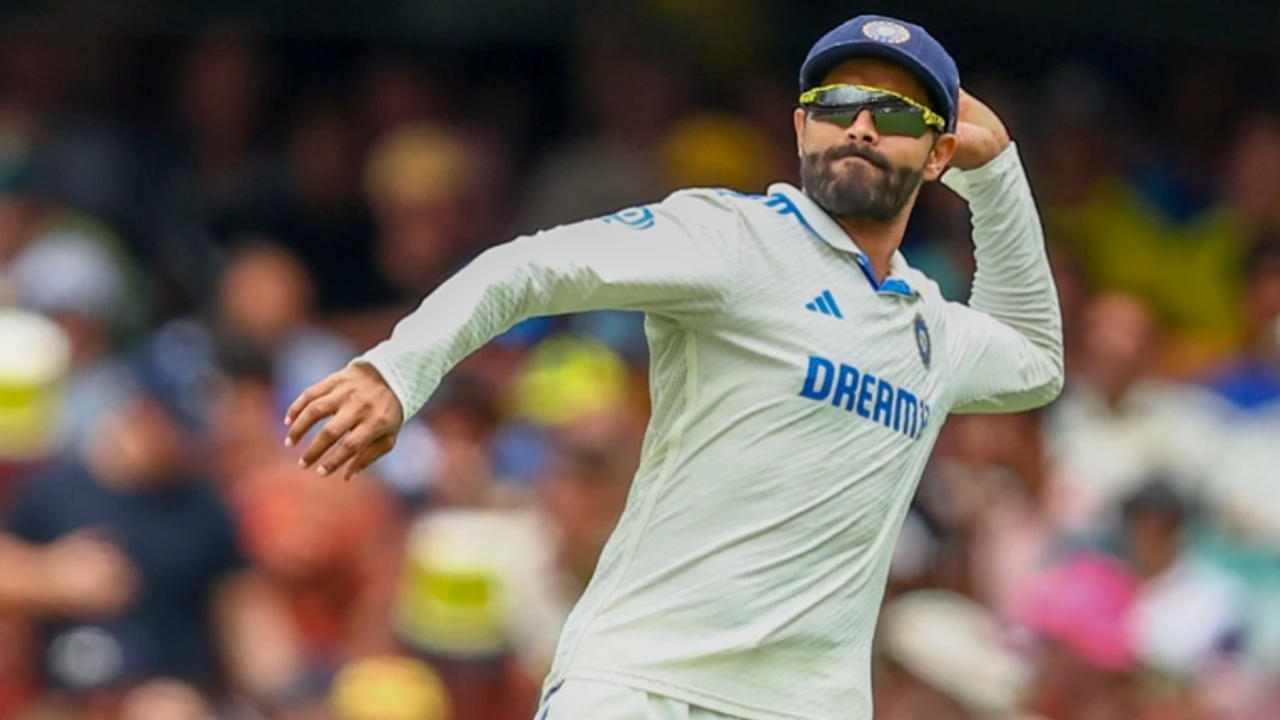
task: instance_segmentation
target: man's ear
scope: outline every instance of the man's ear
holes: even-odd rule
[[[803,140],[807,113],[803,108],[797,107],[793,113],[793,121],[796,135],[797,157],[803,157]]]
[[[945,171],[958,145],[958,136],[953,133],[946,133],[937,137],[931,149],[923,169],[923,181],[931,181],[938,179]]]

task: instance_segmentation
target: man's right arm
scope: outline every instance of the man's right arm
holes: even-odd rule
[[[391,337],[356,360],[374,366],[400,399],[405,418],[419,410],[444,376],[456,364],[497,335],[528,317],[601,309],[637,310],[677,318],[691,318],[713,312],[722,300],[731,271],[722,234],[724,208],[702,196],[678,194],[661,203],[545,231],[489,249],[427,297],[415,311],[397,323]]]
[[[527,317],[600,309],[638,310],[690,322],[714,312],[723,304],[735,268],[730,233],[735,222],[728,201],[712,194],[676,193],[663,202],[522,237],[486,251],[430,295],[395,327],[391,337],[354,361],[351,366],[307,390],[288,411],[289,443],[296,442],[320,419],[331,418],[302,457],[305,467],[319,462],[321,475],[346,465],[348,477],[390,449],[401,423],[421,408],[450,369],[489,340]],[[394,395],[394,407],[386,407],[385,387]]]

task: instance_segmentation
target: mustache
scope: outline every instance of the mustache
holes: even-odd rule
[[[894,168],[886,156],[869,148],[856,145],[846,145],[831,148],[823,152],[823,160],[828,163],[844,158],[857,157],[865,160],[887,173]]]

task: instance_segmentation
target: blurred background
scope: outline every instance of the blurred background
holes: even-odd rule
[[[485,248],[525,232],[656,200],[675,187],[715,185],[752,192],[797,176],[791,118],[798,66],[812,40],[848,16],[877,10],[925,24],[957,57],[964,85],[1002,114],[1019,145],[1042,211],[1064,310],[1069,380],[1062,398],[1036,414],[952,418],[944,431],[898,545],[877,647],[877,716],[893,720],[1038,717],[1050,720],[1274,720],[1280,704],[1280,98],[1274,78],[1280,11],[1273,2],[1205,0],[860,4],[771,0],[641,0],[607,5],[561,0],[284,1],[7,0],[0,9],[0,718],[150,719],[523,720],[531,716],[562,620],[586,582],[625,499],[649,408],[641,317],[608,312],[529,320],[499,337],[454,371],[390,456],[350,484],[299,471],[279,419],[295,394],[375,342],[427,292]],[[955,300],[965,300],[973,265],[966,206],[940,186],[925,189],[903,248]]]

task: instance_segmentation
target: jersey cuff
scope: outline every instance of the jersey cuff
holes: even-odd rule
[[[1009,145],[990,161],[980,167],[968,170],[953,168],[946,171],[941,178],[942,183],[951,189],[967,201],[985,185],[1009,171],[1019,169],[1021,165],[1016,143],[1011,141]]]
[[[374,357],[375,348],[367,353],[356,358],[349,362],[348,366],[362,364],[371,367],[378,373],[394,394],[399,402],[402,410],[402,422],[408,422],[417,408],[411,408],[408,400],[409,390],[395,371],[393,363]]]

